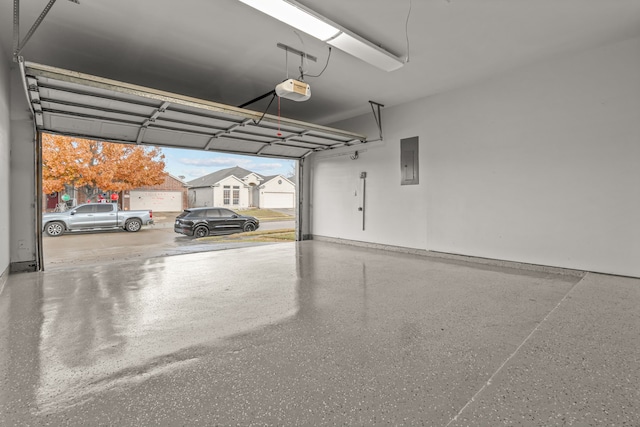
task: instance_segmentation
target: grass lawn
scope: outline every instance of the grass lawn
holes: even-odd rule
[[[264,209],[250,208],[251,209],[238,210],[236,211],[240,214],[248,216],[253,216],[262,221],[288,220],[292,220],[296,217],[268,209]]]
[[[295,230],[291,229],[278,229],[280,230],[259,231],[238,233],[226,235],[204,237],[197,240],[200,241],[209,241],[216,242],[214,241],[227,242],[280,242],[295,241]]]

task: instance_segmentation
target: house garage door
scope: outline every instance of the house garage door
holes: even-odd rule
[[[275,208],[295,208],[294,199],[294,193],[283,193],[265,192],[263,195],[264,200],[263,207],[268,209]]]
[[[176,191],[130,191],[130,210],[145,209],[150,209],[154,211],[169,212],[179,212],[183,210],[182,201],[182,192]]]

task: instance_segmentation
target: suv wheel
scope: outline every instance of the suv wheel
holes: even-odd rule
[[[207,227],[203,226],[198,226],[194,231],[194,237],[198,238],[205,237],[209,235],[209,231]]]

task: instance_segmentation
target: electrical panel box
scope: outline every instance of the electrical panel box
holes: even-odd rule
[[[401,157],[401,185],[415,185],[419,184],[419,150],[418,137],[413,137],[400,140]]]

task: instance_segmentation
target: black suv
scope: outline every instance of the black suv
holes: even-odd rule
[[[174,225],[174,232],[182,234],[197,237],[203,237],[207,236],[211,233],[229,233],[241,231],[255,231],[259,226],[259,220],[251,216],[244,216],[225,208],[205,207],[201,208],[192,208],[184,210],[181,214],[177,216]]]

